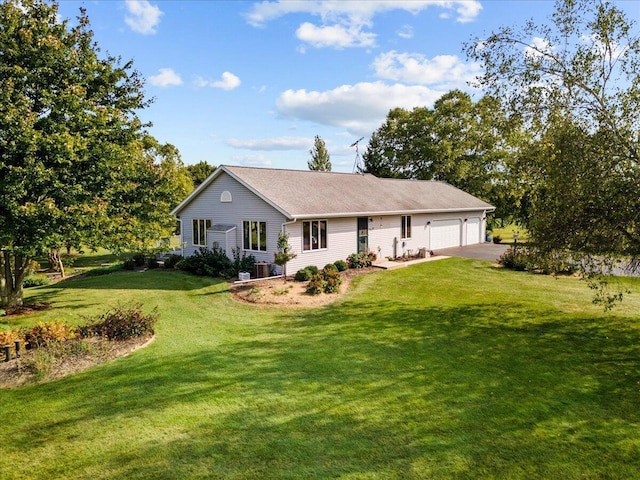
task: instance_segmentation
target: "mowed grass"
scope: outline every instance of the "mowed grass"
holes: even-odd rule
[[[77,323],[82,315],[99,313],[120,301],[139,300],[148,308],[158,305],[161,315],[154,344],[129,356],[53,383],[0,391],[0,477],[4,479],[45,478],[91,479],[202,478],[248,479],[315,478],[367,479],[478,478],[640,478],[640,282],[623,280],[632,293],[618,309],[606,314],[590,303],[590,290],[578,279],[537,276],[493,268],[489,262],[447,259],[357,278],[354,289],[337,303],[318,309],[275,309],[236,304],[222,282],[170,272],[120,273],[32,289],[33,299],[52,302],[57,308],[18,320],[23,323],[60,318]]]

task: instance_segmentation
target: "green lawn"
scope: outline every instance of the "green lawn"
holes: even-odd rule
[[[0,478],[7,479],[63,478],[68,479],[305,478],[375,479],[462,478],[563,479],[640,478],[640,281],[625,281],[633,292],[618,309],[606,314],[590,303],[590,290],[577,279],[538,276],[493,268],[489,262],[449,259],[358,277],[354,290],[338,302],[320,309],[278,309],[236,304],[230,297],[225,283],[164,271],[124,272],[32,289],[28,293],[37,300],[53,302],[55,309],[20,319],[21,325],[56,318],[79,323],[81,315],[99,313],[121,301],[140,300],[149,308],[158,305],[161,315],[154,344],[129,356],[57,382],[0,391]]]

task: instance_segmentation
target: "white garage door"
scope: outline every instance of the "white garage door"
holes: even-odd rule
[[[481,243],[480,228],[480,218],[474,217],[476,218],[468,218],[466,225],[466,244],[469,245]]]
[[[430,249],[433,250],[460,246],[461,242],[461,224],[459,220],[440,220],[436,221],[433,221],[431,225],[431,234]]]

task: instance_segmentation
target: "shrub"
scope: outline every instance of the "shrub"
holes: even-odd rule
[[[321,293],[338,293],[343,280],[342,277],[334,264],[330,264],[318,273],[312,276],[307,287],[306,292],[312,295],[317,295]]]
[[[349,267],[355,269],[364,268],[370,266],[372,261],[368,253],[354,253],[348,256],[346,261]]]
[[[50,345],[55,342],[63,342],[71,339],[76,338],[76,329],[62,322],[50,322],[44,323],[40,322],[40,323],[26,330],[24,336],[25,340],[30,346],[30,348],[37,348]]]
[[[41,276],[28,276],[24,279],[23,284],[23,288],[28,288],[38,286],[47,285],[51,282],[50,281],[47,277]]]
[[[320,273],[320,271],[318,267],[314,265],[309,265],[304,268],[308,270],[314,275]]]
[[[181,255],[171,254],[164,260],[164,264],[165,268],[170,268],[168,269],[174,268],[179,261],[183,258]]]
[[[493,236],[492,240],[494,244],[500,244],[502,241],[502,237],[500,235],[497,235]]]
[[[334,264],[339,272],[341,272],[345,271],[349,268],[347,262],[343,260],[337,260]]]
[[[198,275],[204,276],[221,277],[231,278],[236,275],[233,263],[221,249],[215,248],[212,251],[205,248],[201,248],[192,255],[182,259],[176,264],[176,268]]]
[[[247,255],[244,251],[240,256],[240,249],[235,249],[235,247],[232,251],[234,259],[233,262],[233,267],[228,273],[228,278],[235,277],[241,272],[253,272],[256,261],[255,256],[251,255]]]
[[[327,282],[326,282],[323,274],[317,273],[312,276],[307,286],[306,291],[309,294],[314,295],[318,295],[324,292],[326,287]]]
[[[298,270],[294,276],[294,280],[300,282],[308,281],[312,279],[313,274],[306,268],[305,268]]]
[[[324,269],[323,274],[325,282],[324,293],[338,293],[343,280],[342,277],[335,266],[331,266],[334,268]]]
[[[136,266],[135,261],[131,258],[124,260],[123,266],[125,270],[134,270]]]
[[[152,269],[156,269],[159,267],[159,263],[158,260],[154,257],[150,257],[146,260],[146,264],[147,268]]]
[[[142,305],[138,303],[127,307],[123,306],[118,306],[111,309],[94,319],[89,319],[88,324],[79,329],[80,334],[85,337],[96,335],[111,340],[122,340],[154,333],[153,328],[158,318],[157,308],[154,308],[151,313],[146,315],[142,313]]]
[[[507,268],[519,271],[524,271],[529,269],[530,263],[525,249],[518,249],[510,248],[502,254],[497,262]]]
[[[323,267],[323,271],[333,270],[337,272],[338,270],[335,264],[331,263],[328,264]]]
[[[145,255],[142,253],[137,253],[133,255],[132,259],[134,262],[135,266],[140,267],[145,265]]]

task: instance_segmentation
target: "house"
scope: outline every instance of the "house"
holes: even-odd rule
[[[296,257],[287,264],[288,271],[293,272],[308,265],[323,266],[356,252],[374,252],[381,258],[416,253],[421,249],[433,250],[480,243],[485,240],[486,214],[495,207],[444,182],[378,178],[370,174],[357,174],[232,166],[222,165],[171,212],[179,219],[184,256],[191,255],[201,247],[223,249],[231,259],[234,251],[254,255],[257,261],[273,263],[279,232],[284,229],[289,235],[289,242]]]

